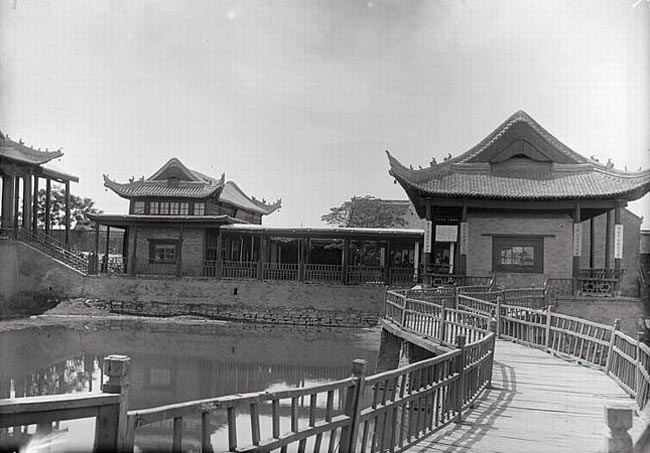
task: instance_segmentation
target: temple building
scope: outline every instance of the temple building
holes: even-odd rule
[[[52,230],[52,183],[62,184],[64,188],[65,200],[63,208],[64,227],[65,233],[62,241],[67,245],[70,239],[70,182],[79,182],[76,176],[68,174],[54,168],[50,162],[63,156],[62,150],[52,151],[38,149],[25,145],[21,138],[17,141],[12,140],[0,131],[0,169],[2,194],[0,206],[0,235],[19,237],[26,239],[32,239],[36,236],[44,235],[50,237]],[[39,186],[41,179],[45,184],[39,187],[45,190],[44,211],[40,215],[43,219],[42,226],[39,222],[39,206],[38,200]]]
[[[650,171],[628,172],[580,155],[558,140],[523,111],[518,111],[470,150],[456,157],[450,157],[439,163],[432,159],[428,167],[417,169],[402,164],[389,153],[390,173],[404,189],[420,217],[426,219],[424,246],[425,279],[431,283],[452,266],[454,276],[496,274],[497,281],[511,287],[540,286],[548,279],[554,285],[572,287],[573,292],[581,294],[601,294],[632,293],[638,284],[640,219],[625,209],[628,202],[641,198],[650,190]]]
[[[247,195],[233,181],[226,181],[224,174],[218,179],[188,168],[178,159],[172,158],[149,178],[132,179],[127,183],[118,183],[104,175],[104,185],[120,196],[129,200],[129,213],[124,215],[102,214],[91,216],[98,229],[100,224],[107,226],[106,233],[109,238],[111,228],[124,229],[124,243],[123,247],[124,263],[131,273],[203,275],[204,261],[216,261],[220,226],[235,223],[261,224],[263,216],[268,215],[281,207],[281,201],[270,204]]]

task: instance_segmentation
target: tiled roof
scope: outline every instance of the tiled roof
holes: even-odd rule
[[[104,174],[104,185],[122,197],[127,198],[159,197],[172,198],[187,198],[202,199],[218,194],[219,200],[249,211],[267,215],[280,208],[281,203],[278,199],[273,205],[248,196],[233,182],[225,180],[225,173],[218,180],[195,170],[189,169],[180,160],[173,158],[147,179],[133,180],[128,183],[121,184],[112,180]],[[176,178],[172,183],[169,178]]]
[[[16,161],[33,165],[40,165],[59,157],[60,157],[64,154],[60,150],[54,151],[43,151],[34,149],[25,145],[21,141],[16,142],[5,136],[0,131],[0,157],[7,158]]]
[[[620,198],[631,200],[639,198],[650,190],[650,171],[629,173],[614,169],[612,165],[603,165],[582,156],[564,145],[523,112],[518,111],[477,145],[461,155],[438,164],[433,162],[430,167],[417,170],[404,166],[387,152],[390,165],[389,173],[401,184],[410,196],[413,192],[442,197],[456,197],[525,200],[566,200],[596,198]],[[519,158],[519,151],[507,150],[516,146],[532,159]],[[519,123],[525,123],[525,127],[511,133],[510,128]]]
[[[233,181],[227,181],[220,195],[219,200],[232,204],[240,208],[266,215],[270,214],[281,207],[281,199],[272,204],[268,204],[264,201],[260,201],[254,198],[249,198]]]
[[[182,181],[177,184],[171,185],[166,182],[145,180],[134,181],[129,183],[121,184],[111,180],[108,176],[104,175],[104,185],[119,195],[125,198],[154,197],[193,198],[205,198],[211,195],[223,187],[223,184],[207,184],[200,182],[194,182]]]

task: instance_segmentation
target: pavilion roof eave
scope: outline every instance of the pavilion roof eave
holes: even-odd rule
[[[204,216],[184,215],[150,215],[128,214],[89,214],[88,216],[91,221],[99,222],[100,225],[119,226],[126,226],[138,224],[174,225],[181,224],[187,224],[211,226],[218,226],[237,223],[241,222],[241,220],[233,218],[227,215],[208,215]]]
[[[222,227],[223,232],[242,233],[253,233],[264,234],[274,236],[297,237],[324,238],[329,239],[354,237],[371,239],[369,238],[386,239],[390,238],[415,239],[420,238],[425,232],[421,229],[387,228],[354,228],[310,227],[274,227],[252,224],[230,224]]]

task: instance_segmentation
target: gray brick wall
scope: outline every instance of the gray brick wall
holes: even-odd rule
[[[534,285],[541,286],[546,277],[571,277],[572,271],[572,218],[567,215],[560,215],[549,217],[549,213],[531,214],[526,215],[502,213],[495,214],[489,213],[470,213],[468,217],[469,233],[467,268],[468,275],[475,276],[489,276],[492,272],[492,237],[483,234],[544,235],[554,235],[544,238],[544,274],[508,273],[499,273],[497,277],[499,283],[513,287],[518,287]]]

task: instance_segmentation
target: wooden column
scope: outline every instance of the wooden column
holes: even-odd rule
[[[99,244],[100,226],[99,221],[95,221],[94,229],[95,235],[94,254],[93,265],[92,263],[93,269],[93,274],[96,274],[100,272],[99,249]]]
[[[14,191],[13,200],[14,204],[13,211],[13,225],[14,235],[16,234],[19,226],[18,219],[19,214],[20,184],[20,177],[16,175],[14,185]]]
[[[618,275],[622,268],[623,248],[623,227],[621,218],[623,206],[622,202],[617,202],[616,204],[614,216],[615,228],[615,251],[614,268]],[[620,253],[616,256],[617,243],[620,244],[619,249]]]
[[[130,269],[130,274],[134,275],[136,274],[137,262],[137,224],[133,224],[133,245],[131,253],[131,257],[129,265]]]
[[[467,276],[467,244],[468,234],[467,227],[468,229],[467,220],[467,204],[463,201],[460,223],[458,229],[458,237],[457,241],[458,245],[458,250],[457,275],[463,276]]]
[[[298,262],[298,275],[297,277],[298,281],[304,281],[304,252],[305,254],[304,239],[299,237],[298,244],[298,250],[297,254]]]
[[[183,261],[182,257],[183,235],[183,225],[181,222],[179,225],[179,241],[177,247],[176,271],[176,277],[182,277],[182,271]]]
[[[573,278],[577,278],[579,276],[581,263],[582,235],[581,210],[581,207],[579,203],[576,203],[573,214],[573,229],[574,227],[573,236]]]
[[[48,237],[51,232],[51,180],[48,178],[46,178],[46,183],[45,206],[45,233]]]
[[[612,239],[612,226],[614,219],[614,210],[608,210],[606,217],[606,226],[605,249],[605,269],[611,269],[612,251],[611,243]]]
[[[124,227],[123,231],[122,252],[123,264],[122,269],[122,273],[128,273],[129,257],[130,256],[129,249],[129,231],[128,227]]]
[[[595,266],[595,218],[591,216],[590,221],[590,237],[589,260],[589,266],[592,270]]]
[[[7,174],[3,174],[2,206],[1,221],[2,222],[1,226],[6,229],[11,228],[13,224],[14,208],[13,200],[14,194],[14,176]]]
[[[32,207],[32,179],[31,174],[25,174],[23,181],[23,218],[22,227],[28,231],[32,229],[32,218],[33,214]]]
[[[388,286],[389,284],[390,286],[390,266],[391,262],[390,258],[391,248],[391,242],[392,241],[388,240],[385,245],[384,262],[384,285]]]
[[[348,280],[348,264],[349,238],[345,238],[343,241],[342,258],[342,274],[341,272],[342,279],[341,283],[345,285]]]
[[[261,235],[260,240],[260,254],[258,262],[257,274],[258,280],[264,280],[264,265],[267,260],[268,244],[267,238],[263,235]]]
[[[222,278],[223,258],[222,256],[223,252],[223,237],[224,233],[220,228],[217,238],[217,253],[215,266],[216,266],[215,272],[215,276],[218,280]],[[260,245],[260,256],[261,254],[261,243]]]
[[[426,283],[426,276],[429,271],[429,266],[431,262],[431,258],[433,250],[433,234],[434,226],[432,225],[431,249],[428,252],[426,249],[426,239],[424,243],[425,245],[423,256],[423,265],[424,269],[423,273],[424,283]],[[427,222],[432,221],[432,211],[431,204],[430,200],[426,200],[425,211],[425,219]],[[425,229],[425,236],[427,234]],[[426,224],[425,228],[427,228]]]
[[[110,227],[111,226],[107,225],[106,232],[106,238],[105,251],[104,258],[103,262],[104,266],[103,272],[108,273],[109,261],[109,254],[110,250],[109,246],[110,240]]]
[[[32,221],[32,231],[37,232],[38,230],[38,206],[39,184],[39,180],[40,178],[36,175],[34,175],[33,194],[33,198]]]
[[[65,181],[65,244],[69,246],[70,236],[71,217],[70,214],[70,181]]]

